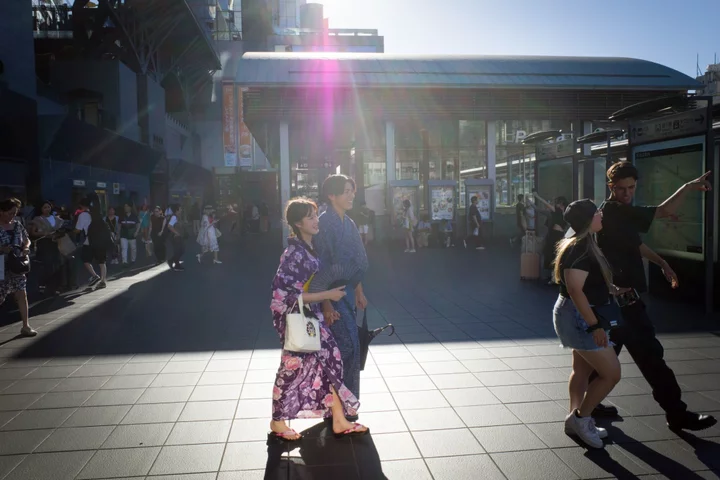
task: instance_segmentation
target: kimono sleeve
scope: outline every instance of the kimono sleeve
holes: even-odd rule
[[[302,258],[302,253],[292,245],[287,248],[281,259],[280,265],[274,278],[272,284],[272,299],[270,307],[273,315],[283,317],[294,306],[303,290],[303,282],[301,276],[299,265]]]
[[[335,230],[332,225],[330,216],[325,213],[320,216],[319,223],[319,232],[313,239],[313,247],[317,253],[321,262],[321,265],[325,265],[329,266],[335,263],[333,260],[333,251],[335,247]]]

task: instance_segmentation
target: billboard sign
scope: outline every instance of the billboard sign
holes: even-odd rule
[[[235,110],[235,84],[229,82],[222,85],[223,100],[223,115],[222,119],[223,133],[224,166],[229,167],[236,167],[238,162],[236,134],[237,130]]]

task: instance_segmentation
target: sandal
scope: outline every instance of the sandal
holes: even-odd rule
[[[302,439],[302,435],[298,434],[294,429],[290,429],[280,433],[272,431],[271,430],[270,434],[275,437],[279,438],[285,441],[291,442],[298,441]],[[295,436],[298,438],[291,438]]]
[[[335,438],[350,437],[366,435],[369,431],[369,429],[363,425],[358,423],[354,423],[352,427],[348,429],[341,433],[334,433]]]

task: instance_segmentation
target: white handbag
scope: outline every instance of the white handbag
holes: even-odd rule
[[[304,304],[302,299],[302,295],[300,295],[296,304],[299,306],[299,312],[286,314],[286,322],[284,350],[291,352],[306,353],[315,352],[321,350],[321,344],[319,322],[317,319],[306,317],[304,313]],[[294,311],[294,305],[289,312]]]

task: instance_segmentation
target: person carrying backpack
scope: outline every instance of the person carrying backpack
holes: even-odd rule
[[[107,269],[106,264],[107,252],[112,245],[112,234],[107,224],[103,219],[99,206],[99,202],[93,202],[89,199],[83,199],[80,204],[81,210],[75,228],[75,233],[81,233],[85,236],[81,251],[81,257],[86,269],[91,275],[89,282],[89,287],[94,287],[97,283],[97,289],[102,289],[107,287],[106,283]],[[99,264],[100,276],[95,272],[92,263],[95,262]]]

